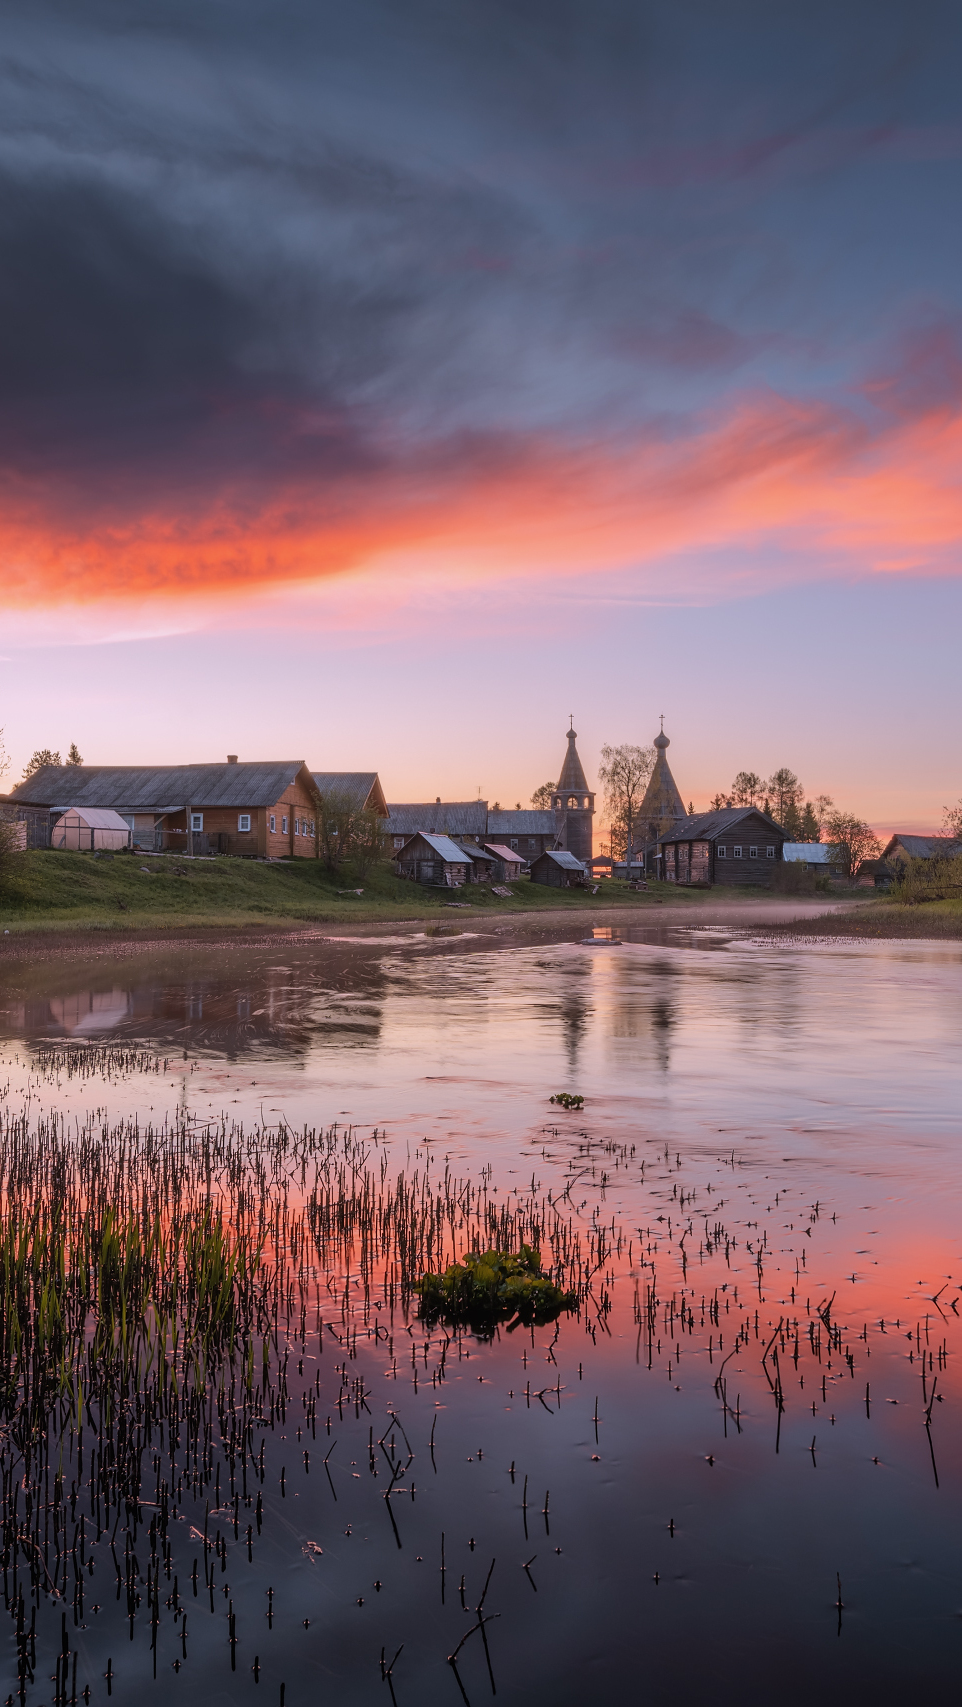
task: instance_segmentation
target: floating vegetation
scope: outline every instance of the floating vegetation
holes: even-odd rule
[[[559,1105],[567,1110],[580,1110],[584,1105],[585,1099],[583,1095],[561,1092],[550,1097],[549,1102]]]
[[[461,1262],[451,1264],[440,1274],[426,1273],[414,1287],[421,1297],[419,1316],[428,1323],[466,1324],[476,1331],[491,1332],[497,1324],[506,1324],[509,1332],[521,1325],[543,1325],[578,1307],[579,1299],[575,1292],[563,1290],[542,1271],[540,1252],[523,1244],[518,1255],[492,1248],[482,1253],[467,1252]]]

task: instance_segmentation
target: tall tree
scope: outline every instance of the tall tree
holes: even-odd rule
[[[47,749],[40,749],[33,752],[24,770],[22,781],[27,780],[45,766],[62,766],[61,754]]]
[[[603,746],[598,774],[604,788],[604,807],[611,830],[612,857],[623,856],[634,849],[635,823],[655,761],[654,747],[642,748],[626,744],[617,747]]]
[[[767,786],[771,799],[771,814],[785,831],[791,841],[801,840],[802,806],[804,791],[796,774],[787,767],[782,767],[769,778]]]
[[[68,767],[78,766],[82,766],[84,762],[76,743],[72,742],[68,750],[66,763]]]
[[[818,816],[812,803],[806,802],[802,813],[800,833],[797,839],[803,842],[818,842],[820,838],[820,824]]]
[[[881,844],[869,825],[852,814],[833,809],[826,820],[825,831],[834,862],[843,866],[847,877],[851,879],[857,875],[860,867],[866,860],[878,858],[881,852]]]
[[[534,790],[531,799],[532,807],[542,810],[550,809],[552,797],[555,790],[555,783],[547,782]]]
[[[732,804],[739,806],[755,806],[759,798],[763,794],[765,787],[764,779],[752,771],[741,771],[736,776],[732,785],[730,799]]]

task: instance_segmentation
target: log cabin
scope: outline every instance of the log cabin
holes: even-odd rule
[[[425,884],[443,887],[460,887],[469,881],[471,856],[447,836],[418,832],[407,840],[401,849],[395,853],[395,865],[398,876]]]
[[[561,888],[585,886],[587,878],[587,867],[568,850],[554,849],[543,852],[530,865],[530,876],[533,882]]]
[[[686,886],[708,887],[714,884],[730,886],[771,886],[776,862],[781,860],[786,834],[775,821],[757,808],[734,808],[683,817],[676,827],[660,838],[664,880]]]

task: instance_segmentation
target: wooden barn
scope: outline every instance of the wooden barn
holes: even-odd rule
[[[560,888],[585,886],[587,878],[587,867],[568,850],[545,850],[532,861],[530,867],[531,881]]]
[[[426,884],[445,887],[461,887],[470,880],[471,856],[447,836],[418,832],[409,838],[394,857],[398,876]]]
[[[686,886],[708,887],[714,884],[730,886],[771,886],[775,864],[782,859],[782,848],[787,838],[780,825],[756,808],[737,808],[683,817],[674,829],[660,838],[664,880]]]
[[[489,882],[495,877],[497,861],[487,848],[473,842],[461,844],[470,861],[469,874],[469,882]]]
[[[522,876],[523,862],[519,851],[498,843],[485,843],[485,849],[494,861],[495,876],[498,882],[504,883],[518,880]]]

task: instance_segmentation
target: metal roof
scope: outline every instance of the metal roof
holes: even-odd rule
[[[586,866],[567,850],[546,850],[538,859],[549,858],[565,869],[586,872]],[[533,864],[538,862],[533,860]]]
[[[367,773],[311,773],[312,779],[319,793],[323,796],[334,794],[344,795],[363,808],[369,805],[386,817],[388,809],[377,772]]]
[[[714,840],[734,829],[745,820],[751,817],[759,818],[768,830],[773,830],[784,839],[786,834],[775,821],[758,808],[747,807],[743,808],[728,808],[717,811],[684,817],[658,838],[660,844],[696,840]]]
[[[551,810],[491,810],[487,816],[487,834],[502,836],[516,834],[556,835],[556,826],[555,813]]]
[[[454,863],[467,864],[470,855],[447,836],[418,831],[409,841],[419,838],[427,843],[436,854],[446,863]],[[403,853],[407,849],[403,849],[398,852]]]
[[[436,801],[423,803],[389,803],[386,830],[388,834],[443,833],[454,835],[485,835],[488,817],[487,802],[482,800],[455,802]]]
[[[489,864],[494,863],[494,857],[486,847],[475,844],[462,844],[463,850],[471,859],[485,862]]]
[[[783,844],[782,853],[783,860],[816,864],[833,864],[833,850],[828,844],[818,843],[793,843],[787,842]]]
[[[11,800],[61,810],[90,807],[161,813],[179,811],[188,806],[200,809],[220,807],[243,809],[274,806],[305,765],[303,760],[137,767],[109,766],[45,766],[11,792]]]
[[[125,820],[116,812],[109,809],[85,808],[73,806],[66,808],[58,823],[72,814],[77,816],[86,827],[93,829],[107,829],[121,831],[128,834],[129,827]]]
[[[503,861],[519,864],[524,863],[518,849],[512,849],[496,843],[487,843],[486,848],[490,854]]]
[[[887,859],[902,850],[909,858],[931,858],[945,856],[953,856],[962,852],[962,842],[951,837],[941,836],[922,837],[908,834],[895,833],[891,838],[883,853],[882,858]]]

